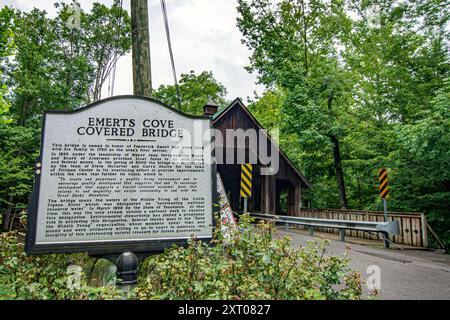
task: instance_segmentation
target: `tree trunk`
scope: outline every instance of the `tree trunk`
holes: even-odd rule
[[[9,227],[11,222],[11,218],[13,207],[13,196],[10,195],[9,199],[9,203],[6,211],[5,214],[3,222],[3,229],[5,232],[9,231]]]
[[[340,200],[340,204],[342,209],[348,209],[348,203],[346,194],[344,178],[341,159],[341,156],[339,140],[335,134],[328,135],[329,136],[333,146],[333,150],[334,164],[337,182],[339,193]],[[329,95],[328,100],[328,109],[331,117],[333,95]]]
[[[147,0],[131,0],[131,14],[132,36],[132,50],[133,72],[134,95],[150,97],[152,92],[151,74],[150,51],[149,32],[148,9]]]
[[[342,209],[347,209],[348,205],[345,187],[344,177],[343,172],[340,151],[340,147],[338,138],[334,135],[331,135],[330,138],[333,145],[334,164],[339,192],[340,200],[340,204]]]

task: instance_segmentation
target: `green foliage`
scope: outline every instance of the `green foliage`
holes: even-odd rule
[[[126,11],[120,9],[119,5],[116,0],[111,8],[97,3],[93,5],[92,11],[88,13],[81,11],[80,22],[80,28],[69,29],[66,24],[69,17],[68,5],[61,3],[57,3],[58,15],[52,19],[47,17],[46,12],[35,8],[30,12],[22,12],[16,9],[13,16],[14,28],[13,40],[15,44],[14,59],[7,60],[4,64],[6,81],[10,94],[12,116],[16,123],[23,126],[39,126],[43,110],[73,110],[87,103],[101,98],[101,90],[113,67],[118,58],[128,52],[131,47],[131,35],[130,19]]]
[[[21,235],[16,232],[0,233],[0,300],[5,299],[18,299],[63,300],[74,299],[102,300],[121,299],[124,295],[112,287],[91,287],[87,285],[86,276],[82,277],[79,287],[72,286],[68,286],[69,277],[70,275],[66,269],[71,265],[83,264],[87,257],[83,254],[75,255],[59,255],[27,256],[24,251],[23,239],[20,239]]]
[[[302,162],[304,173],[313,181],[323,175],[323,167],[332,173],[334,168],[338,189],[341,196],[340,206],[347,207],[341,167],[341,153],[334,154],[334,150],[339,148],[339,142],[346,134],[346,117],[353,84],[353,75],[342,62],[342,34],[349,31],[351,23],[345,12],[345,5],[343,1],[284,1],[274,3],[264,0],[240,0],[238,8],[238,25],[244,37],[243,41],[252,51],[250,70],[257,71],[261,82],[271,87],[279,87],[286,97],[281,110],[285,115],[286,122],[282,132],[297,135],[302,141],[302,148],[306,154],[313,154],[315,150],[323,150],[318,160],[317,154]],[[324,194],[323,190],[315,188],[315,192]]]
[[[40,130],[30,128],[15,126],[11,126],[7,124],[0,124],[0,207],[5,208],[1,215],[6,224],[10,223],[9,219],[14,212],[26,209],[28,198],[31,193],[34,174],[34,163],[38,155],[38,148],[40,140]],[[3,227],[9,229],[8,224]]]
[[[326,242],[318,246],[311,242],[306,247],[298,249],[292,246],[288,238],[274,239],[274,226],[263,222],[253,227],[250,216],[245,215],[240,218],[239,227],[229,241],[225,241],[217,228],[212,247],[200,241],[191,241],[187,248],[171,248],[162,254],[148,259],[142,269],[149,271],[140,277],[139,285],[136,290],[137,298],[142,299],[299,299],[359,299],[361,295],[361,286],[359,274],[353,272],[347,267],[348,259],[325,255]]]
[[[293,248],[288,238],[274,239],[274,225],[265,223],[252,226],[253,219],[245,215],[240,218],[239,229],[234,231],[231,240],[224,239],[218,226],[211,246],[193,239],[187,248],[173,247],[158,255],[146,259],[139,269],[138,286],[126,294],[117,290],[114,286],[115,278],[111,276],[111,263],[104,261],[90,258],[85,254],[28,256],[24,253],[23,236],[18,231],[0,234],[0,299],[177,299],[361,299],[361,276],[348,268],[348,261],[346,257],[337,257],[326,254],[326,242],[319,244],[311,242],[304,248]],[[70,266],[82,266],[82,272],[79,284],[75,287],[70,279]]]
[[[157,99],[186,113],[193,115],[203,115],[203,107],[207,102],[212,101],[222,106],[226,104],[225,97],[227,92],[225,87],[214,78],[212,72],[204,71],[197,76],[192,70],[189,74],[181,74],[181,78],[179,82],[179,91],[181,99],[181,106],[179,102],[176,89],[174,85],[162,85],[152,93],[153,98]]]
[[[316,207],[342,207],[336,167],[335,142],[339,142],[342,167],[349,208],[382,210],[377,187],[377,171],[382,167],[389,168],[391,188],[389,210],[426,212],[431,223],[443,238],[448,239],[450,220],[448,213],[448,196],[450,180],[448,174],[448,107],[448,82],[450,71],[448,22],[450,18],[446,1],[436,0],[399,2],[392,0],[374,1],[360,0],[295,1],[239,0],[238,5],[238,24],[243,36],[243,41],[251,51],[250,70],[258,72],[260,81],[267,86],[267,93],[251,104],[251,110],[262,123],[270,127],[279,126],[281,146],[315,187],[307,191],[303,198]],[[370,8],[373,4],[380,7],[380,26],[373,28],[367,23],[372,14]],[[274,92],[284,99],[270,99]]]
[[[407,211],[415,208],[420,211],[426,212],[429,221],[447,243],[450,243],[450,214],[448,207],[450,200],[450,84],[448,80],[445,87],[438,91],[435,99],[431,101],[431,108],[425,111],[420,115],[422,119],[412,124],[397,127],[397,136],[399,143],[399,147],[393,155],[393,165],[395,169],[392,174],[394,183],[393,187],[394,192],[402,195],[402,198],[394,197],[393,206]]]
[[[101,90],[117,59],[128,52],[131,46],[131,33],[130,18],[125,10],[121,10],[119,1],[114,1],[110,8],[94,2],[91,12],[80,11],[80,28],[69,29],[66,22],[72,13],[66,3],[55,3],[58,10],[56,18],[49,18],[46,12],[38,9],[25,12],[6,7],[0,10],[0,171],[0,220],[8,230],[9,219],[16,211],[25,209],[32,189],[34,162],[37,156],[40,142],[40,126],[44,110],[73,110],[87,103],[101,98]]]
[[[13,39],[12,22],[12,11],[9,7],[5,7],[0,10],[0,62],[10,55],[13,46],[12,37]],[[7,122],[9,120],[6,115],[9,110],[9,104],[5,101],[4,97],[7,92],[6,85],[3,83],[2,70],[0,67],[0,124]]]
[[[80,23],[80,29],[57,28],[57,32],[60,32],[59,38],[75,45],[70,47],[70,51],[65,53],[65,57],[71,60],[76,59],[86,59],[88,65],[77,71],[77,76],[82,76],[82,72],[88,73],[88,66],[91,70],[91,77],[88,90],[88,101],[96,101],[101,99],[101,90],[118,59],[130,51],[131,45],[131,21],[127,11],[122,9],[119,0],[114,0],[111,8],[99,3],[94,3],[91,12],[87,13],[81,10]],[[55,4],[59,10],[59,14],[56,20],[56,24],[63,27],[67,22],[68,18],[73,14],[68,5],[62,2]],[[73,67],[69,63],[68,66]],[[85,92],[80,91],[80,94]]]

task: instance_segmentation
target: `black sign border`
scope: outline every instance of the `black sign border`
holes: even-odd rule
[[[27,231],[25,247],[25,252],[29,255],[35,255],[59,253],[73,253],[86,252],[91,255],[115,255],[130,251],[136,253],[154,253],[161,252],[174,245],[182,247],[187,247],[189,239],[147,240],[123,241],[103,241],[84,243],[36,244],[36,239],[38,208],[39,200],[41,174],[37,174],[37,170],[42,170],[37,165],[41,160],[44,150],[44,142],[46,118],[47,114],[72,114],[82,112],[101,104],[113,101],[130,99],[141,100],[154,103],[186,118],[205,120],[209,120],[211,129],[213,128],[212,121],[212,117],[204,116],[195,116],[186,114],[155,99],[140,96],[126,95],[121,95],[97,101],[84,107],[71,111],[45,111],[43,115],[41,137],[40,155],[35,164],[35,174],[33,188],[28,204],[27,217]],[[213,158],[211,174],[212,174],[212,214],[211,229],[215,228],[215,217],[219,211],[217,205],[218,200],[216,174],[217,176],[217,165],[215,159]],[[212,239],[212,237],[198,239],[208,244]]]

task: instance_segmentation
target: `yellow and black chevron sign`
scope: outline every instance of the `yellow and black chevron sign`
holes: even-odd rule
[[[246,198],[250,198],[252,195],[252,165],[250,164],[242,164],[241,167],[241,184],[240,193],[241,197]]]
[[[387,169],[383,169],[380,169],[378,173],[379,175],[379,185],[380,197],[384,199],[386,199],[389,195],[389,186]]]

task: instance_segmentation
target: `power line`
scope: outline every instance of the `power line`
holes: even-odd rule
[[[174,81],[177,96],[178,104],[178,109],[181,110],[181,97],[179,89],[176,71],[173,53],[171,41],[170,31],[168,19],[167,9],[166,5],[165,0],[161,0],[161,5],[163,16],[168,46],[171,63]]]
[[[114,94],[116,71],[117,60],[116,60],[113,65],[112,74],[110,74],[109,78],[108,94],[111,98]],[[117,39],[120,39],[120,32],[122,25],[121,21],[122,17],[123,9],[123,0],[120,0],[120,5],[118,21],[117,34]],[[117,0],[113,1],[116,2]]]

